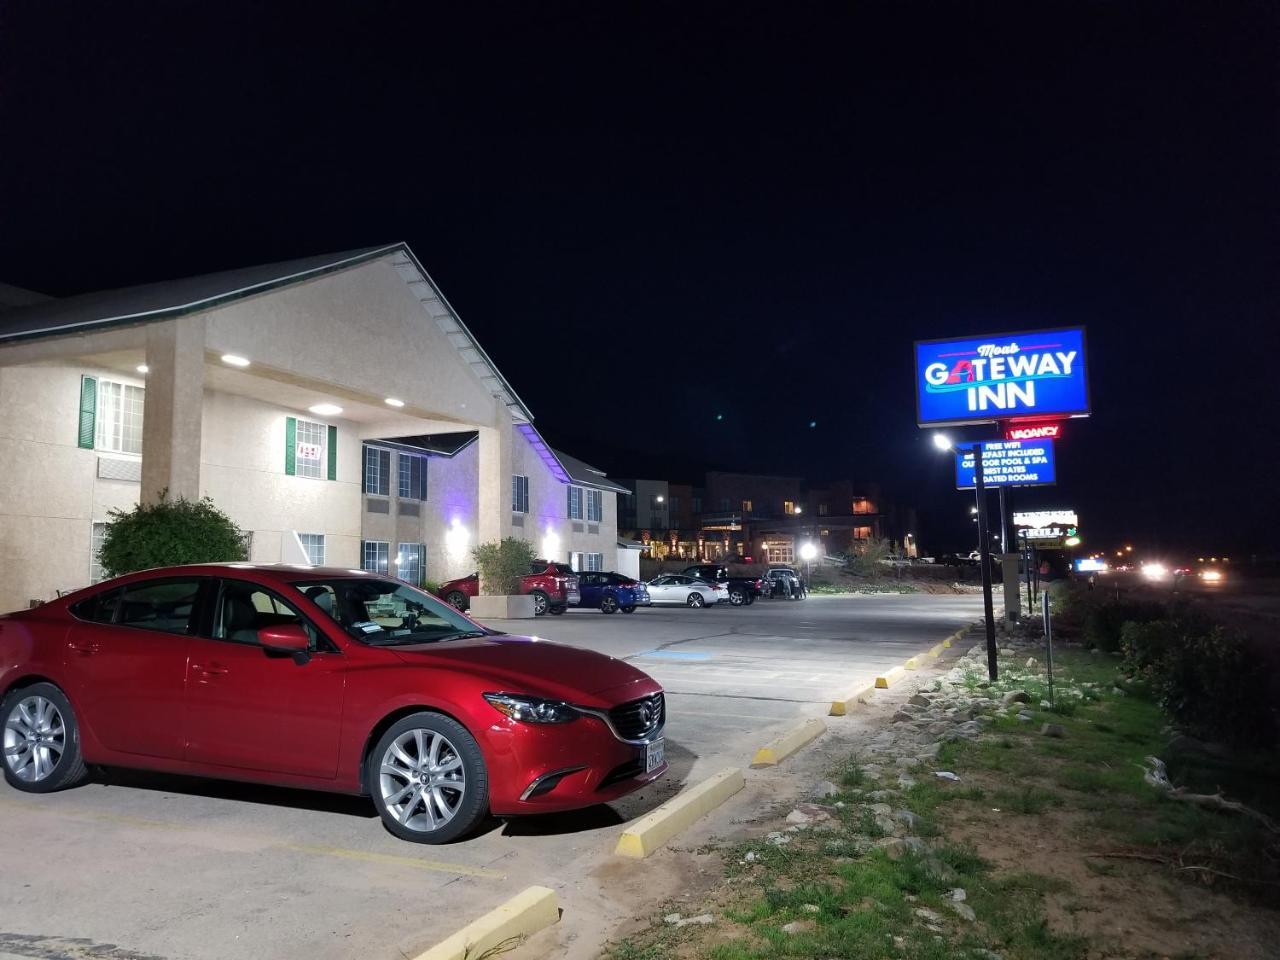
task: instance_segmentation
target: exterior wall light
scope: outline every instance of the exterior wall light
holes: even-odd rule
[[[224,354],[221,358],[222,362],[231,366],[240,368],[244,368],[250,366],[250,361],[246,358],[232,354]]]
[[[335,416],[343,412],[343,408],[334,404],[328,403],[319,403],[308,408],[311,413],[321,416]]]
[[[140,374],[146,375],[149,371],[149,368],[147,364],[141,364],[136,367],[136,371]]]
[[[404,401],[394,398],[389,397],[384,400],[385,404],[394,408],[400,408],[404,406]]]
[[[555,560],[559,557],[561,541],[559,536],[553,529],[548,528],[542,540],[542,551],[545,558],[549,560]]]
[[[456,558],[465,556],[469,539],[469,533],[459,519],[455,517],[445,535],[446,550],[449,555]]]

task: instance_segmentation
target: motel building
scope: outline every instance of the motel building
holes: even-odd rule
[[[319,564],[382,572],[414,583],[446,580],[473,572],[472,546],[511,535],[530,540],[539,556],[587,569],[638,568],[638,550],[618,543],[616,495],[627,491],[593,467],[550,448],[534,427],[532,415],[405,244],[387,246],[62,299],[38,298],[8,287],[0,298],[0,612],[20,609],[103,579],[95,555],[111,511],[169,497],[210,498],[247,534],[251,561]]]

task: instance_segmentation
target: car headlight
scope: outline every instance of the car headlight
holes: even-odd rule
[[[562,701],[550,700],[536,697],[501,693],[484,693],[485,700],[501,713],[513,720],[529,723],[568,723],[578,718],[580,714],[574,707]]]

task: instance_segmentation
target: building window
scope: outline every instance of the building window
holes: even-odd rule
[[[731,508],[730,505],[730,501],[728,497],[720,499],[720,512],[729,512]]]
[[[603,554],[587,552],[570,552],[570,566],[577,572],[597,572],[603,570]]]
[[[389,572],[389,542],[383,541],[363,541],[362,548],[362,568],[367,571],[375,573],[385,574]]]
[[[753,500],[743,500],[742,503],[742,512],[747,515],[753,511]]]
[[[385,449],[366,445],[364,449],[364,493],[382,496],[389,496],[390,451]]]
[[[142,451],[144,400],[144,388],[100,379],[98,383],[96,422],[96,448],[105,451],[140,455]]]
[[[702,512],[702,498],[698,496],[694,496],[692,499],[692,512],[696,515],[700,515]]]
[[[296,449],[295,476],[319,479],[325,479],[327,474],[327,449],[328,431],[326,425],[302,419],[296,419]]]
[[[567,514],[569,519],[583,520],[583,488],[575,486],[569,486],[567,489]]]
[[[423,545],[416,543],[399,543],[396,562],[397,568],[396,576],[403,581],[415,585],[421,583],[423,571]]]
[[[322,566],[325,562],[325,534],[299,533],[298,537],[311,565]]]
[[[408,499],[425,501],[427,497],[428,462],[426,457],[403,453],[398,453],[399,495],[402,499]]]
[[[519,475],[512,475],[512,512],[517,513],[527,514],[529,510],[529,480],[527,476]]]
[[[870,514],[875,512],[874,504],[868,498],[857,498],[852,503],[852,513],[857,514]]]
[[[828,516],[828,504],[824,503],[820,503],[817,508],[817,512],[819,516]]]
[[[784,514],[793,515],[796,513],[796,505],[794,501],[786,500],[783,503]]]
[[[107,523],[103,522],[94,522],[91,529],[91,550],[89,576],[91,585],[101,582],[107,578],[100,561],[100,552],[104,541]]]
[[[652,514],[650,517],[650,527],[653,529],[663,529],[665,525],[660,515],[656,514]]]
[[[587,514],[586,519],[590,522],[601,522],[603,514],[603,496],[602,491],[596,490],[586,490],[586,510]]]
[[[668,508],[670,515],[676,515],[679,511],[680,502],[679,498],[675,496],[671,496],[669,499]]]
[[[767,562],[771,564],[790,564],[794,562],[794,546],[790,543],[766,543],[766,554]]]
[[[870,540],[872,533],[872,528],[869,526],[859,526],[854,528],[853,535],[856,540]]]

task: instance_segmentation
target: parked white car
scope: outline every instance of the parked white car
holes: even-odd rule
[[[650,604],[675,604],[697,607],[711,606],[728,600],[728,590],[726,585],[708,582],[685,575],[671,574],[657,577],[647,583]]]

